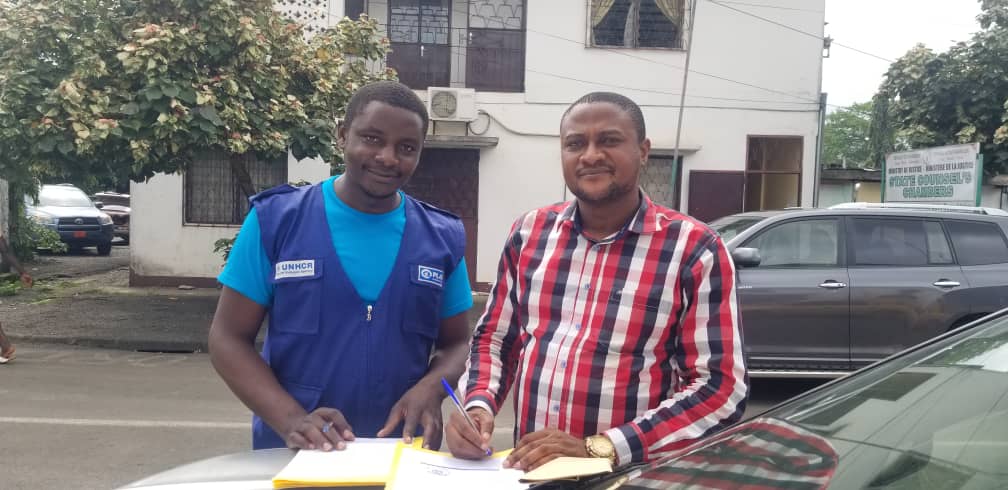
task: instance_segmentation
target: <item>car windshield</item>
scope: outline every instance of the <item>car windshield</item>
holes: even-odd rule
[[[129,205],[129,198],[126,196],[122,196],[105,194],[105,195],[100,194],[93,197],[96,199],[94,200],[102,202],[105,205],[112,205],[128,207]]]
[[[627,474],[632,480],[620,488],[668,488],[672,484],[656,487],[649,486],[656,481],[687,485],[703,483],[711,487],[758,485],[762,488],[833,488],[909,489],[1003,488],[996,482],[1008,480],[1008,311],[960,335],[952,336],[829,385],[716,436],[681,455]]]
[[[39,194],[38,201],[38,206],[71,207],[89,207],[93,206],[92,202],[84,192],[74,187],[61,187],[55,186],[51,187],[47,186],[42,188]]]
[[[722,240],[726,242],[730,240],[750,227],[765,219],[765,217],[734,215],[720,218],[708,224],[710,227],[721,236]]]

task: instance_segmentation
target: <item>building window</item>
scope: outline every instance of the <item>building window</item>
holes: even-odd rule
[[[671,156],[656,156],[652,155],[643,169],[640,176],[641,185],[644,191],[654,203],[673,209],[679,210],[681,180],[681,170],[682,156],[679,157],[679,165],[677,165]]]
[[[389,11],[388,33],[391,44],[391,52],[388,56],[388,64],[397,70],[400,81],[411,88],[422,89],[432,86],[446,86],[450,83],[451,71],[451,40],[451,0],[390,0],[388,4]]]
[[[748,144],[745,188],[744,211],[771,210],[798,206],[800,202],[800,190],[803,149],[803,139],[799,137],[749,137]]]
[[[365,0],[346,0],[344,4],[344,15],[354,20],[358,20],[362,14],[367,12],[365,2]]]
[[[524,90],[525,38],[524,5],[523,0],[481,0],[469,2],[468,20],[469,24],[466,54],[466,86],[478,90],[509,92],[520,92]]]
[[[198,159],[185,171],[184,178],[185,192],[184,199],[185,223],[196,224],[241,225],[249,209],[247,197],[243,194],[233,173],[226,153],[214,151]],[[259,161],[250,156],[246,158],[246,165],[256,192],[287,182],[287,156],[283,155],[272,162]]]
[[[590,45],[602,47],[648,48],[682,48],[682,29],[685,10],[684,0],[591,0],[591,16]]]
[[[524,90],[525,40],[525,0],[471,0],[462,5],[453,5],[452,0],[389,0],[387,29],[392,51],[388,56],[388,65],[397,71],[400,81],[413,89],[425,89],[432,86],[463,86],[485,91],[520,92]]]

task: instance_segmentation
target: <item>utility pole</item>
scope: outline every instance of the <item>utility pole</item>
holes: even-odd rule
[[[673,162],[677,169],[680,165],[680,148],[681,134],[684,112],[690,61],[693,44],[693,35],[695,28],[695,20],[697,1],[691,0],[689,4],[689,12],[688,31],[685,60],[684,64],[682,85],[680,93],[680,101],[676,134],[675,143],[673,154]],[[676,173],[682,174],[682,169],[678,172],[673,172],[671,185],[681,184],[675,180]],[[681,201],[677,206],[682,207]],[[680,200],[682,194],[680,191]]]

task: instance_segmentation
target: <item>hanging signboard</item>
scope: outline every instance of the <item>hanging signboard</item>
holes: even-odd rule
[[[883,172],[882,202],[921,203],[971,206],[979,206],[981,197],[980,189],[982,177],[982,157],[979,153],[979,143],[947,146],[895,153],[887,155]]]

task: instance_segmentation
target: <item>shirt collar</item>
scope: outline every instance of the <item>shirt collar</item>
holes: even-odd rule
[[[637,211],[622,229],[613,237],[617,238],[627,232],[639,234],[651,234],[660,231],[661,227],[658,220],[658,210],[644,191],[639,189],[641,200]],[[570,226],[575,232],[581,233],[580,215],[578,211],[577,200],[575,199],[568,204],[559,215],[558,223],[563,226]]]

